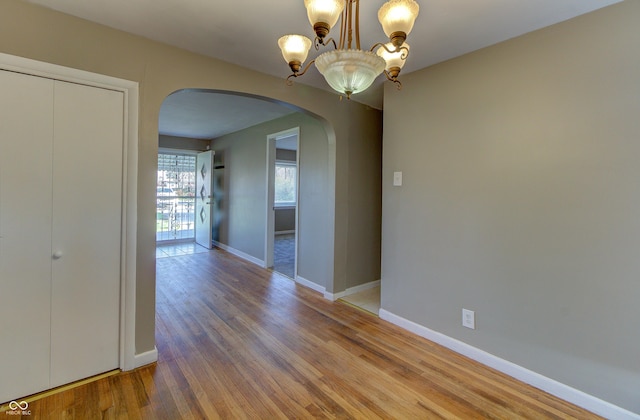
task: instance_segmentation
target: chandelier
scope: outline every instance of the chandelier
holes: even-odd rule
[[[408,34],[412,29],[419,10],[419,5],[413,0],[389,0],[378,10],[378,18],[390,42],[374,44],[368,51],[361,50],[359,28],[359,8],[360,0],[305,0],[308,17],[316,35],[314,43],[316,51],[322,46],[333,45],[334,49],[323,53],[310,62],[302,70],[302,65],[307,58],[312,42],[308,37],[300,35],[286,35],[277,40],[281,51],[292,72],[287,78],[287,83],[291,85],[292,79],[304,75],[313,63],[333,89],[349,98],[354,94],[365,91],[383,71],[385,76],[400,89],[402,85],[397,78],[409,53],[410,46],[405,42]],[[331,29],[337,22],[341,16],[340,37],[338,43],[332,38],[327,38]]]

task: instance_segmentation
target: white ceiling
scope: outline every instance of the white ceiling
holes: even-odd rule
[[[296,111],[275,103],[243,96],[198,90],[184,90],[173,93],[165,99],[161,107],[159,118],[159,134],[204,139],[211,139],[287,115]]]
[[[277,38],[288,33],[298,33],[313,37],[302,0],[271,0],[267,1],[245,0],[224,1],[218,0],[27,0],[30,2],[145,37],[283,78],[290,74],[277,45]],[[622,0],[417,0],[420,5],[420,14],[407,41],[411,46],[411,53],[403,72],[405,74],[571,18],[618,2]],[[203,92],[192,91],[176,96],[170,96],[161,113],[161,129],[176,135],[193,120],[202,121],[204,116],[184,115],[189,111],[209,116],[211,126],[231,126],[236,118],[247,123],[249,112],[219,112],[219,101],[203,99]],[[386,0],[363,0],[360,7],[362,47],[368,49],[371,44],[384,41],[384,34],[377,20],[377,10]],[[384,77],[380,77],[374,87],[352,98],[377,108],[382,108],[382,85]],[[294,81],[330,90],[316,69],[311,69],[308,74]],[[267,109],[256,109],[255,112],[280,113],[280,105],[261,102]],[[233,97],[226,95],[223,110],[234,106],[247,107],[247,98],[241,98],[242,104],[231,104]],[[217,135],[215,129],[204,130],[200,136]]]

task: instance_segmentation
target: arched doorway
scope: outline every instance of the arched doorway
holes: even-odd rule
[[[300,282],[319,291],[326,290],[326,280],[333,277],[333,191],[335,148],[331,146],[323,121],[295,107],[267,99],[214,90],[187,89],[174,92],[163,101],[159,119],[159,151],[165,153],[171,150],[177,153],[195,153],[207,150],[213,151],[214,157],[213,170],[217,172],[214,177],[214,231],[213,237],[215,245],[261,266],[269,267],[268,245],[265,240],[268,230],[268,217],[264,210],[267,206],[268,198],[267,176],[268,150],[264,142],[268,136],[295,127],[300,131],[298,161],[299,165],[298,220],[296,231],[299,235],[297,268],[291,277]]]

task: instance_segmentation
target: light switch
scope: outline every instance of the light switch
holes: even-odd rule
[[[393,185],[396,186],[402,186],[402,172],[394,172],[393,181]]]

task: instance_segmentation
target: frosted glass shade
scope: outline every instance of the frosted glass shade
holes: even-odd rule
[[[337,22],[345,6],[345,0],[305,0],[305,5],[310,23],[313,25],[320,22],[328,24],[331,29]]]
[[[381,74],[385,67],[385,63],[384,59],[373,53],[368,51],[356,50],[334,50],[322,54],[316,58],[315,64],[320,73],[324,76],[327,82],[333,89],[350,97],[350,95],[366,90],[373,82],[377,76]]]
[[[385,60],[386,64],[385,68],[388,72],[391,68],[397,68],[402,69],[406,61],[409,51],[408,51],[410,47],[408,43],[405,42],[402,46],[402,50],[398,52],[394,52],[390,53],[385,48],[381,47],[377,50],[377,55],[381,57]],[[394,51],[396,47],[391,43],[387,43],[386,46],[389,50]]]
[[[390,37],[394,32],[403,32],[408,35],[412,29],[419,10],[419,5],[413,0],[390,0],[381,7],[378,12],[378,18],[386,35]]]
[[[306,59],[311,46],[311,40],[305,36],[297,35],[285,35],[278,40],[278,44],[282,52],[283,57],[287,63],[296,62],[303,63]]]

